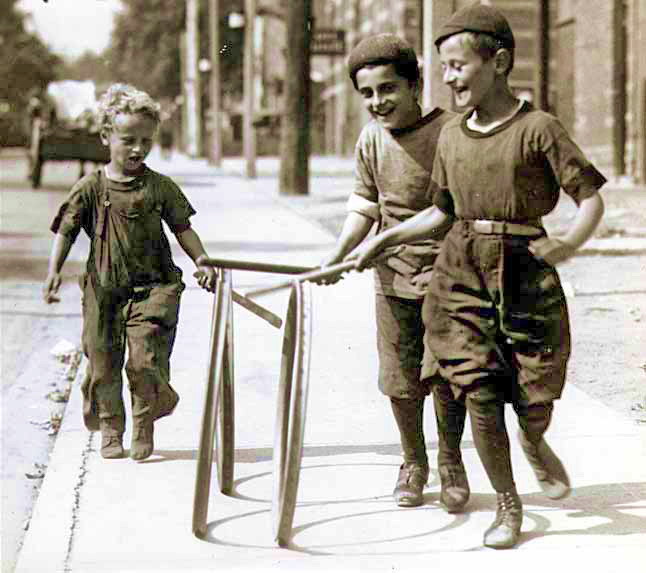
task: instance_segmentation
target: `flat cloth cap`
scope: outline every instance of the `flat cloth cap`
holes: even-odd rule
[[[492,36],[501,41],[502,45],[506,48],[513,49],[515,46],[515,40],[510,26],[507,20],[500,11],[488,5],[476,4],[464,8],[454,13],[441,27],[434,42],[438,49],[442,42],[451,36],[463,32],[468,32],[483,33]]]
[[[359,42],[352,50],[349,55],[348,62],[348,71],[351,78],[354,79],[358,70],[367,65],[372,63],[385,61],[390,62],[399,62],[417,67],[418,63],[415,51],[408,42],[396,35],[387,33],[383,33],[367,37]]]

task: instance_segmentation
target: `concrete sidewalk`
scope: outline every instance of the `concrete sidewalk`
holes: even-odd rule
[[[515,438],[516,423],[511,409],[508,416],[515,476],[525,506],[522,541],[514,550],[498,552],[481,547],[482,535],[494,517],[495,498],[475,451],[468,427],[462,448],[473,494],[464,515],[448,515],[438,506],[439,484],[435,462],[437,441],[431,405],[427,408],[425,428],[432,468],[424,506],[414,509],[396,508],[391,497],[401,455],[388,401],[376,390],[376,357],[371,275],[352,273],[334,287],[314,287],[312,357],[304,456],[291,547],[282,549],[273,544],[271,527],[272,453],[276,393],[282,333],[236,305],[235,310],[236,452],[234,495],[220,495],[213,475],[207,540],[198,540],[190,533],[197,450],[203,406],[212,296],[194,286],[191,263],[177,251],[177,262],[185,269],[188,288],[183,296],[179,330],[172,362],[172,378],[182,399],[174,415],[156,424],[154,455],[146,461],[103,460],[99,453],[100,435],[88,433],[82,425],[80,390],[76,381],[16,569],[18,573],[35,572],[265,571],[406,571],[448,568],[452,571],[559,571],[572,566],[594,573],[638,569],[646,556],[646,432],[569,384],[547,435],[567,466],[574,487],[571,497],[555,502],[542,497]],[[179,180],[199,213],[193,220],[211,256],[315,266],[335,241],[333,236],[275,197],[275,167],[252,182],[242,182],[224,171],[214,178],[199,162],[184,161],[165,171]],[[234,271],[234,286],[241,291],[276,280],[276,276]],[[283,316],[287,295],[281,291],[258,301]]]

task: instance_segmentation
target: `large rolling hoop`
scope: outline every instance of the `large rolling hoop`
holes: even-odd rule
[[[231,271],[224,269],[220,273],[214,296],[211,335],[205,399],[198,454],[193,512],[193,533],[199,537],[204,537],[206,533],[214,444],[219,424],[218,473],[221,491],[229,480],[228,489],[232,484],[233,455],[234,450],[232,436],[225,428],[233,429],[232,308],[232,290]]]
[[[306,416],[311,344],[311,292],[309,283],[294,282],[291,290],[284,329],[280,378],[279,383],[273,455],[274,459],[274,472],[272,506],[272,515],[274,539],[281,546],[286,546],[290,538],[297,496]]]

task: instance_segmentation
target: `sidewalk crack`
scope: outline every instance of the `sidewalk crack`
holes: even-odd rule
[[[63,573],[71,573],[71,558],[77,526],[79,522],[80,507],[81,501],[81,494],[85,481],[88,470],[87,468],[90,454],[93,450],[92,444],[94,436],[94,432],[89,432],[86,443],[83,449],[77,482],[74,486],[74,501],[72,509],[72,517],[70,527],[70,532],[64,562]]]

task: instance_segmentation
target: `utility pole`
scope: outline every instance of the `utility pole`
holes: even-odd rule
[[[186,0],[186,30],[185,89],[186,97],[185,102],[187,123],[186,136],[187,134],[186,149],[189,156],[196,157],[200,155],[201,149],[201,112],[200,87],[198,66],[199,34],[198,22],[199,16],[199,0]]]
[[[255,111],[255,48],[255,34],[256,0],[245,0],[244,49],[243,76],[244,103],[243,124],[243,140],[244,154],[246,161],[246,174],[248,178],[256,178],[256,136],[253,123]]]
[[[210,56],[211,64],[210,89],[210,107],[211,139],[209,153],[209,161],[212,165],[220,167],[222,161],[222,135],[221,102],[220,51],[220,44],[219,23],[220,17],[219,4],[219,0],[210,0],[209,27]]]
[[[455,11],[454,0],[423,0],[423,68],[422,72],[423,82],[422,106],[427,110],[437,107],[452,109],[452,101],[449,89],[443,84],[441,68],[435,60],[438,60],[437,53],[433,40],[441,25]]]
[[[539,0],[538,7],[537,27],[536,32],[538,61],[536,85],[536,106],[542,110],[549,111],[549,85],[550,81],[549,74],[550,46],[550,15],[549,0]]]
[[[289,2],[287,8],[287,26],[286,30],[287,40],[286,56],[285,101],[284,108],[281,118],[281,142],[280,193],[287,195],[305,195],[309,193],[310,111],[310,66],[311,0],[303,0],[296,2]]]

